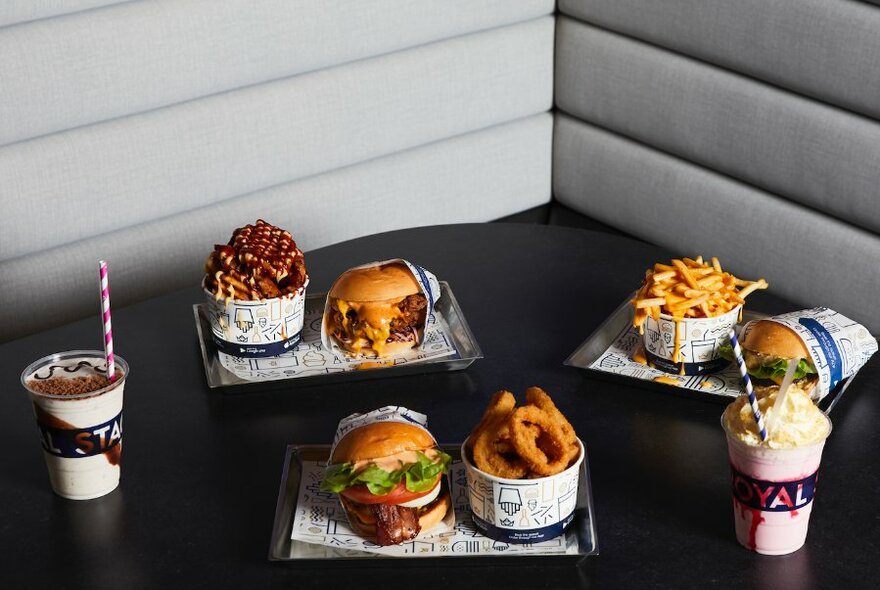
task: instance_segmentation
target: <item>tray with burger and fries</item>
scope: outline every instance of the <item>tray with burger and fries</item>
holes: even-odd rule
[[[236,229],[227,244],[216,245],[207,260],[202,286],[206,296],[205,302],[192,306],[208,387],[228,389],[270,388],[299,383],[326,383],[428,372],[461,370],[483,356],[449,285],[422,267],[401,258],[364,264],[344,271],[326,293],[306,293],[309,281],[302,253],[289,233],[260,219],[255,224]]]
[[[745,307],[746,296],[759,289],[766,289],[769,285],[762,279],[751,281],[739,279],[724,270],[717,258],[707,261],[697,257],[672,260],[671,264],[656,264],[646,272],[642,286],[619,305],[601,325],[564,361],[565,365],[581,368],[600,378],[642,386],[652,390],[726,402],[742,393],[742,379],[729,350],[729,332],[732,327],[742,337],[743,326],[769,317],[765,314]],[[858,370],[858,365],[850,373],[827,388],[815,387],[814,398],[821,409],[829,413],[845,392]],[[830,315],[849,321],[829,309],[817,308],[798,313],[805,315]]]

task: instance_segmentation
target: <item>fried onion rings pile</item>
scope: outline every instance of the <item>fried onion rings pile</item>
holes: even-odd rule
[[[515,396],[509,391],[498,391],[493,396],[481,419],[468,438],[467,448],[477,468],[491,475],[512,479],[535,478],[558,474],[570,466],[579,457],[580,447],[573,427],[558,409],[548,394],[539,387],[530,387],[526,392],[527,404],[516,408]]]

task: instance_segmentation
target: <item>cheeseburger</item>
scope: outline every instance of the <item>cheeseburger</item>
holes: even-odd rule
[[[362,536],[376,539],[377,545],[393,545],[414,539],[423,530],[428,530],[442,521],[452,505],[444,476],[452,458],[438,449],[432,436],[423,428],[405,422],[374,422],[352,430],[341,439],[334,449],[320,490],[337,493],[354,532]]]
[[[808,350],[799,336],[791,329],[779,323],[768,320],[760,320],[751,324],[741,342],[744,361],[757,393],[762,393],[768,389],[777,388],[781,385],[786,373],[790,358],[798,361],[792,386],[802,390],[809,394],[818,382],[818,374]],[[733,360],[733,350],[728,346],[723,348],[722,355]]]
[[[325,330],[337,344],[348,353],[383,356],[394,354],[417,346],[422,338],[428,307],[427,300],[414,276],[404,263],[395,262],[382,265],[351,269],[340,276],[330,290],[328,312],[325,322]]]

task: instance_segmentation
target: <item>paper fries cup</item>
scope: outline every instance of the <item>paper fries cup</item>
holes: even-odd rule
[[[295,294],[286,296],[255,301],[216,298],[213,293],[205,290],[213,340],[219,351],[240,358],[259,358],[277,356],[286,352],[300,342],[304,321],[304,313],[307,282]]]
[[[647,361],[656,368],[671,373],[690,375],[696,375],[715,372],[724,368],[729,362],[719,356],[718,351],[720,346],[728,342],[730,329],[737,324],[741,307],[736,307],[728,313],[710,318],[686,318],[675,322],[671,315],[661,313],[659,321],[655,321],[650,315],[645,319],[643,339]],[[677,351],[676,356],[676,330],[678,330]]]
[[[481,471],[470,461],[466,440],[461,449],[461,456],[464,463],[468,487],[468,497],[474,522],[484,535],[498,541],[517,544],[529,544],[549,540],[561,535],[573,519],[576,505],[580,471],[584,456],[584,445],[579,439],[580,453],[577,461],[561,473],[551,476],[532,479],[513,479],[501,478]]]

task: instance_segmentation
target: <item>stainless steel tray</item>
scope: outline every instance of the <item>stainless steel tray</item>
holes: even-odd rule
[[[732,365],[716,374],[686,377],[680,377],[641,365],[632,367],[626,375],[620,373],[624,355],[606,355],[614,346],[629,355],[635,346],[626,344],[640,340],[638,333],[632,326],[633,312],[629,297],[564,361],[565,365],[585,369],[595,376],[620,383],[625,383],[668,393],[675,393],[691,397],[728,402],[739,393],[739,375],[736,368]],[[856,374],[840,381],[817,405],[827,413],[831,413]],[[767,314],[746,309],[743,313],[743,323],[753,320],[767,318]],[[677,385],[654,381],[659,375],[680,381]],[[604,357],[611,359],[606,367],[595,365]],[[724,386],[722,382],[735,383],[735,387]],[[713,379],[717,386],[713,387]]]
[[[405,363],[386,366],[374,362],[375,367],[368,370],[342,370],[296,376],[281,375],[252,380],[240,376],[223,366],[213,341],[209,318],[206,312],[206,304],[195,304],[192,308],[208,386],[228,390],[268,389],[286,387],[299,384],[321,384],[435,372],[454,371],[465,369],[482,356],[481,350],[468,325],[449,284],[440,280],[441,295],[433,311],[433,321],[440,323],[455,351],[453,355],[409,361]],[[307,295],[305,306],[306,315],[323,312],[326,293],[316,293]],[[306,322],[303,331],[303,342],[318,342],[312,346],[320,346],[319,327]],[[252,360],[242,359],[241,364],[271,361],[271,359]]]
[[[451,493],[456,509],[456,528],[467,531],[468,543],[479,543],[487,550],[477,555],[462,555],[451,550],[443,552],[415,552],[406,556],[394,557],[359,551],[313,544],[290,538],[303,472],[303,461],[326,461],[329,456],[330,445],[289,445],[286,450],[269,552],[270,561],[287,561],[325,563],[329,561],[357,561],[359,566],[374,564],[387,565],[390,559],[398,563],[434,563],[438,560],[454,560],[471,559],[481,564],[509,563],[512,558],[539,559],[541,564],[557,561],[569,563],[577,562],[588,556],[598,554],[598,548],[594,509],[587,456],[583,461],[580,474],[575,517],[563,535],[558,552],[548,552],[546,548],[532,551],[530,546],[517,546],[521,549],[514,553],[508,544],[490,540],[477,532],[466,504],[466,483],[463,476],[451,478]],[[453,457],[452,474],[459,473],[462,468],[460,458],[460,445],[441,445],[442,449]]]

